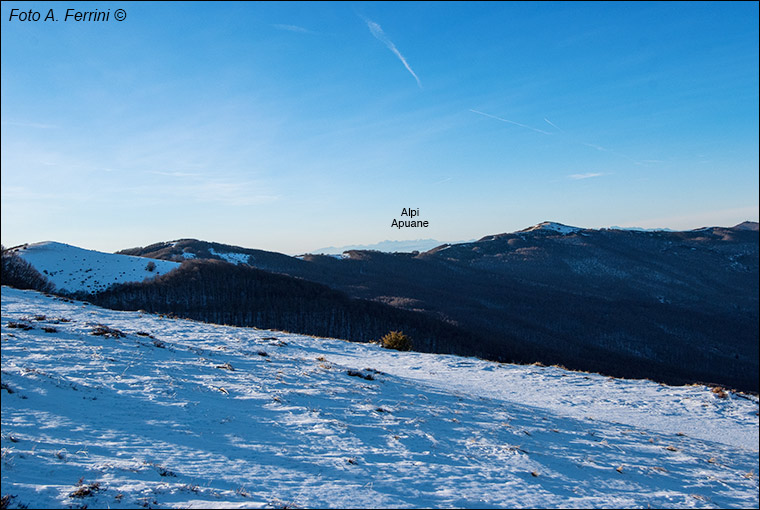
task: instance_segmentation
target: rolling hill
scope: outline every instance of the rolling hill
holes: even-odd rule
[[[619,229],[587,229],[546,222],[517,232],[488,236],[473,242],[440,246],[423,253],[390,253],[354,250],[339,257],[307,254],[301,257],[188,239],[124,250],[118,254],[139,261],[139,256],[181,265],[179,269],[141,282],[139,278],[89,295],[88,300],[119,309],[140,309],[238,325],[268,327],[361,341],[376,339],[389,329],[410,329],[417,337],[419,350],[477,356],[497,361],[554,364],[628,378],[647,378],[671,384],[710,383],[758,392],[758,223],[746,222],[731,228],[713,227],[681,232]],[[39,271],[58,272],[56,261],[48,266],[38,265]],[[268,289],[264,294],[247,289]]]
[[[750,391],[758,390],[758,313],[759,249],[757,223],[746,222],[731,228],[713,227],[688,231],[605,229],[593,230],[547,222],[516,232],[487,236],[475,242],[444,245],[422,253],[386,253],[374,251],[349,251],[341,258],[309,254],[297,259],[274,253],[220,245],[217,251],[251,254],[248,263],[261,269],[323,284],[355,298],[380,302],[405,310],[423,313],[470,333],[478,355],[499,361],[539,362],[627,377],[644,377],[675,384],[699,381],[727,385]],[[175,260],[179,249],[203,258],[210,244],[189,239],[165,252],[151,247],[126,250],[122,253]]]

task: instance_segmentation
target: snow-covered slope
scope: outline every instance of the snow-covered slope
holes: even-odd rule
[[[579,227],[568,226],[560,223],[545,221],[538,224],[519,231],[520,232],[545,231],[551,231],[559,233],[563,235],[579,232],[584,229],[578,228]]]
[[[230,263],[235,264],[248,264],[250,260],[251,256],[247,254],[234,252],[220,253],[212,249],[208,250],[214,255],[219,256],[223,260]],[[185,256],[193,254],[185,252]],[[195,258],[194,256],[185,258]]]
[[[221,326],[130,312],[109,311],[79,302],[2,287],[2,494],[9,507],[221,507],[274,508],[319,507],[758,507],[758,398],[729,393],[722,397],[704,386],[670,387],[648,381],[622,380],[548,367],[507,365],[471,358],[384,350],[375,346],[268,331]]]
[[[164,274],[179,266],[179,263],[161,260],[152,261],[146,258],[94,251],[56,242],[41,242],[22,246],[13,250],[56,286],[56,290],[68,292],[95,292],[103,290],[114,284],[138,281]],[[152,271],[148,267],[155,267]],[[152,262],[153,266],[148,265]]]

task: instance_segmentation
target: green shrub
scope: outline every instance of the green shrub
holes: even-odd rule
[[[381,346],[385,348],[398,350],[401,351],[408,351],[412,349],[412,339],[402,332],[396,331],[392,331],[383,337],[382,337],[380,341]]]

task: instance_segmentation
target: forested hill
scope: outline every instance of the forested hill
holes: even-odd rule
[[[714,227],[682,232],[611,229],[593,230],[546,222],[517,232],[487,236],[474,242],[440,246],[427,252],[394,253],[351,251],[339,256],[305,255],[298,257],[193,240],[172,241],[109,255],[79,250],[73,260],[59,243],[41,243],[7,251],[32,263],[41,278],[51,275],[88,293],[85,298],[113,308],[144,309],[208,321],[270,328],[363,341],[376,339],[391,330],[403,330],[415,338],[419,350],[473,355],[499,361],[553,364],[620,377],[647,378],[671,384],[706,382],[758,392],[758,223],[746,222],[730,228]],[[154,263],[134,255],[161,258],[180,268],[166,273]],[[139,282],[147,275],[149,281],[113,286],[118,281]],[[108,290],[93,295],[94,290],[108,284]],[[35,257],[45,246],[46,257]]]
[[[149,246],[132,248],[121,250],[118,254],[144,257],[179,262],[186,260],[202,259],[219,260],[237,264],[245,264],[276,272],[296,272],[303,262],[297,258],[275,252],[240,247],[213,242],[202,241],[194,239],[182,239],[174,241],[155,243]]]
[[[276,274],[244,265],[238,265],[216,260],[188,260],[171,273],[149,280],[116,285],[103,292],[79,296],[99,305],[116,310],[144,310],[214,323],[282,330],[362,342],[376,341],[391,330],[404,330],[413,340],[416,351],[461,354],[475,354],[485,357],[493,357],[495,351],[488,351],[489,341],[423,313],[402,310],[382,303],[352,298],[341,292],[320,284],[289,276]]]
[[[330,286],[350,296],[384,303],[400,309],[421,312],[456,325],[473,339],[467,344],[479,353],[486,353],[494,359],[551,364],[627,377],[645,377],[676,384],[699,381],[726,384],[752,392],[758,389],[758,223],[746,222],[731,228],[714,227],[682,232],[611,229],[593,230],[546,222],[521,231],[488,236],[474,242],[442,246],[423,253],[387,253],[372,251],[349,251],[340,258],[312,254],[297,258],[274,253],[189,240],[122,252],[178,260],[178,256],[204,258],[202,248],[215,257],[235,261],[235,252],[246,255],[246,264]],[[474,348],[488,338],[488,346]]]

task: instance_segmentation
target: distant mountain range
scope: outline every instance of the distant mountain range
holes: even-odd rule
[[[88,300],[114,308],[147,310],[222,323],[265,327],[366,341],[391,328],[415,333],[418,350],[474,355],[498,361],[538,362],[626,377],[645,378],[676,384],[703,381],[758,392],[758,223],[748,221],[730,228],[710,227],[687,231],[608,229],[585,229],[548,221],[516,232],[493,235],[472,242],[441,245],[421,253],[350,250],[340,257],[310,254],[294,257],[277,253],[188,239],[123,250],[118,254],[184,263],[179,269],[140,283],[124,284],[88,296]],[[60,268],[38,266],[39,271],[56,272]],[[19,253],[26,258],[34,245]]]
[[[441,245],[446,243],[432,239],[419,239],[417,240],[394,241],[388,240],[376,244],[366,245],[350,245],[338,247],[331,246],[314,250],[308,253],[317,254],[331,254],[338,255],[350,250],[369,250],[387,252],[402,252],[427,251]]]

